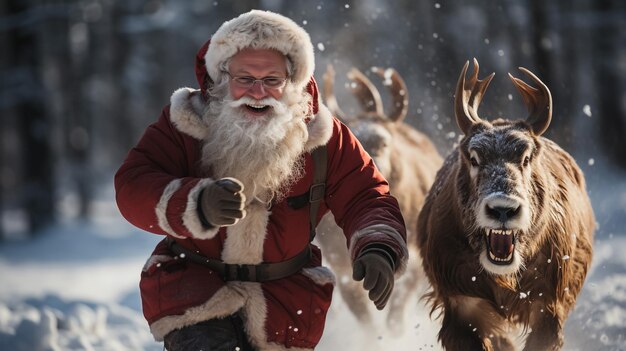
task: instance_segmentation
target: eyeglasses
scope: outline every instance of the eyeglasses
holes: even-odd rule
[[[286,84],[288,77],[280,78],[282,77],[274,77],[270,76],[259,79],[249,76],[233,76],[229,73],[225,72],[230,78],[238,87],[243,88],[249,89],[253,87],[256,82],[260,82],[264,88],[269,89],[279,89],[283,88]]]

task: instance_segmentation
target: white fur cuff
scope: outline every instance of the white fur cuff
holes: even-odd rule
[[[215,227],[208,229],[204,226],[200,220],[197,207],[199,194],[209,183],[213,182],[213,180],[209,178],[205,178],[198,182],[189,192],[187,200],[187,205],[183,217],[183,223],[192,235],[193,238],[205,240],[213,238],[219,232],[219,227]]]
[[[161,229],[171,236],[184,239],[185,237],[177,234],[170,225],[167,216],[167,207],[170,200],[174,193],[180,189],[181,185],[181,179],[175,179],[168,184],[163,191],[156,208],[155,211],[159,226],[161,227]]]

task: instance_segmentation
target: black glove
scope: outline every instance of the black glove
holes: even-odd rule
[[[206,222],[212,226],[228,226],[232,225],[245,216],[244,206],[245,202],[245,196],[242,192],[244,186],[240,181],[234,178],[222,178],[210,184],[203,189],[200,195],[198,203],[201,215],[203,215]]]
[[[394,272],[392,267],[390,255],[382,249],[376,249],[372,250],[366,250],[360,257],[356,259],[353,265],[353,279],[357,281],[364,280],[363,285],[364,289],[369,291],[369,299],[373,301],[378,310],[382,310],[385,306],[392,292],[394,284]]]

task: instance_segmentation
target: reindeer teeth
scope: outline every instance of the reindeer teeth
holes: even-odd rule
[[[490,229],[487,234],[506,235],[511,235],[515,232],[513,230],[501,229]]]

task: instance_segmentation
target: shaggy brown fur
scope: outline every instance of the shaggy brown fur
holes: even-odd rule
[[[393,106],[388,115],[384,113],[379,92],[364,74],[353,68],[348,76],[353,82],[351,88],[364,110],[362,114],[355,116],[347,116],[337,105],[333,92],[334,72],[330,66],[324,78],[324,98],[331,111],[349,126],[390,184],[390,192],[398,199],[407,227],[408,244],[410,253],[406,273],[399,279],[389,302],[389,311],[387,320],[393,330],[402,331],[403,315],[408,297],[412,295],[420,279],[424,276],[414,237],[416,229],[417,218],[422,207],[428,190],[433,181],[437,170],[442,165],[442,159],[433,144],[427,136],[403,122],[408,110],[408,96],[405,84],[394,69],[374,69],[374,72],[387,81],[386,85],[390,88]],[[341,230],[335,223],[333,218],[330,214],[324,218],[318,227],[318,241],[322,247],[324,255],[339,278],[338,286],[344,300],[359,320],[366,323],[372,320],[367,306],[369,302],[360,282],[353,281],[351,263],[346,250],[346,242]]]
[[[515,350],[510,333],[513,326],[521,326],[527,335],[524,350],[559,350],[563,344],[562,328],[582,286],[592,258],[592,245],[595,220],[586,191],[583,174],[572,157],[553,142],[540,136],[549,124],[551,116],[551,101],[549,90],[529,71],[522,69],[540,87],[536,89],[511,76],[532,114],[524,121],[497,120],[490,123],[479,118],[476,111],[490,79],[478,80],[478,65],[475,60],[474,73],[469,82],[465,82],[467,62],[460,78],[456,96],[457,122],[465,135],[458,146],[446,159],[426,200],[418,221],[418,241],[423,259],[423,265],[433,289],[428,295],[434,311],[441,311],[442,323],[439,339],[446,350]],[[491,229],[511,230],[507,236],[496,235]]]

